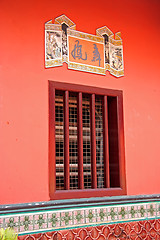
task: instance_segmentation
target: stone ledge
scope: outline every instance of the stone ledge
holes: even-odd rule
[[[71,199],[61,200],[53,200],[45,202],[38,202],[28,203],[16,204],[4,205],[0,205],[0,214],[12,213],[16,213],[24,211],[27,212],[41,210],[65,208],[68,208],[80,206],[86,207],[84,206],[93,206],[98,205],[96,206],[107,205],[105,206],[116,204],[139,203],[144,202],[142,203],[149,202],[155,202],[160,201],[160,194],[155,194],[153,195],[147,195],[123,196],[102,197],[92,198]]]

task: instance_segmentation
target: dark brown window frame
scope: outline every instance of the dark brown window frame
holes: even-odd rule
[[[97,197],[108,196],[112,196],[125,195],[126,193],[125,163],[124,142],[124,136],[123,113],[123,95],[121,90],[113,90],[87,86],[75,84],[71,84],[59,82],[49,81],[49,191],[50,199],[59,199],[82,198]],[[66,190],[56,190],[56,180],[55,147],[55,92],[56,88],[58,90],[65,91],[65,98],[68,99],[68,92],[70,91],[77,92],[79,96],[79,103],[78,112],[81,113],[81,107],[82,93],[91,94],[91,101],[94,105],[95,94],[104,96],[104,128],[108,128],[108,118],[107,101],[107,97],[116,97],[117,110],[118,138],[118,146],[119,168],[119,175],[120,187],[110,187],[109,180],[109,163],[108,130],[104,134],[104,146],[105,170],[105,176],[106,188],[97,188],[95,179],[93,174],[96,170],[95,164],[93,163],[92,173],[93,189],[83,189],[83,181],[80,181],[79,189],[73,190],[69,190],[69,179],[68,175],[69,167],[66,163],[65,174],[65,178]],[[82,140],[82,136],[81,125],[78,128],[78,138],[79,150],[83,144]],[[95,158],[96,153],[95,147],[93,148],[95,144],[95,136],[91,136],[92,148],[92,158],[96,159]],[[68,147],[64,151],[64,158],[68,160],[69,151]],[[79,164],[82,164],[82,153],[83,152],[79,151]],[[79,170],[79,176],[83,174],[83,170],[81,167]],[[95,118],[91,117],[91,124],[94,125],[94,119]],[[64,129],[66,135],[68,135],[68,128]],[[66,116],[68,113],[68,106],[65,111]],[[66,142],[69,141],[66,137]],[[80,119],[79,123],[82,121]]]

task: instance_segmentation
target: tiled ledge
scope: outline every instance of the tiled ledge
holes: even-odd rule
[[[143,196],[132,196],[110,197],[98,198],[80,199],[64,200],[45,202],[32,203],[11,205],[0,205],[0,228],[13,227],[20,235],[27,234],[32,234],[42,232],[48,232],[58,230],[80,228],[92,226],[97,226],[121,223],[127,222],[148,220],[155,219],[160,219],[160,195],[147,195]]]

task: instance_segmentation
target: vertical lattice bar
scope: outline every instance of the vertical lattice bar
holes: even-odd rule
[[[103,146],[103,98],[100,96],[96,96],[95,101],[95,117],[96,135],[96,157],[97,175],[97,188],[104,188],[104,163]]]
[[[91,109],[90,107],[91,111],[91,161],[92,177],[92,188],[97,188],[97,178],[96,161],[96,138],[95,121],[95,94],[92,94],[91,97]]]
[[[106,188],[110,188],[110,179],[109,162],[109,147],[108,142],[109,144],[108,133],[108,109],[107,96],[104,96],[104,100],[103,115],[104,134],[104,149],[103,147],[104,155],[104,172],[105,182],[105,186]]]
[[[91,180],[91,145],[90,122],[90,96],[84,95],[83,94],[82,101],[82,112],[83,130],[83,164],[84,188],[87,189],[88,189],[92,187]]]
[[[79,184],[79,188],[82,189],[84,188],[84,184],[83,171],[83,134],[82,117],[82,93],[79,93],[78,96],[78,174]]]
[[[56,91],[55,96],[55,139],[56,153],[55,151],[56,159],[56,190],[64,190],[64,127],[63,129],[64,121],[64,108],[63,93],[61,92]]]
[[[70,185],[69,172],[69,92],[67,91],[65,91],[64,98],[64,147],[65,145],[64,150],[64,181],[65,189],[68,190],[69,190]]]
[[[77,94],[71,93],[70,92],[69,99],[69,157],[70,175],[70,190],[73,189],[78,189],[78,156],[77,139],[78,141],[77,132]]]

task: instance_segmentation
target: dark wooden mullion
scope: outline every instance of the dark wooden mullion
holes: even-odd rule
[[[104,155],[104,176],[105,186],[106,188],[110,188],[110,180],[109,163],[109,147],[108,130],[108,111],[107,96],[104,96],[103,101],[104,101],[103,108],[103,129],[104,129],[103,133],[104,143],[103,147]]]
[[[119,154],[119,166],[120,182],[120,187],[126,190],[126,184],[125,167],[125,161],[124,144],[124,134],[123,117],[123,96],[124,95],[120,94],[119,95],[117,98],[117,108],[118,124],[118,138]]]
[[[56,190],[56,167],[55,150],[55,88],[52,88],[51,84],[49,84],[49,189],[50,197],[52,198],[54,193]]]
[[[84,189],[84,184],[83,167],[83,132],[82,115],[82,93],[80,93],[82,92],[78,93],[78,104],[77,109],[78,107],[77,111],[78,109],[77,113],[78,113],[77,117],[78,119],[77,123],[78,123],[77,127],[78,137],[78,145],[77,143],[78,149],[78,181],[79,187],[80,189]]]
[[[96,136],[95,119],[95,94],[92,94],[91,97],[91,104],[90,108],[91,112],[91,126],[90,124],[91,130],[90,128],[91,134],[91,161],[92,177],[92,188],[97,188],[97,178],[96,161]]]
[[[66,190],[69,190],[70,188],[70,183],[69,166],[69,92],[67,91],[65,91],[64,96],[64,185]]]

